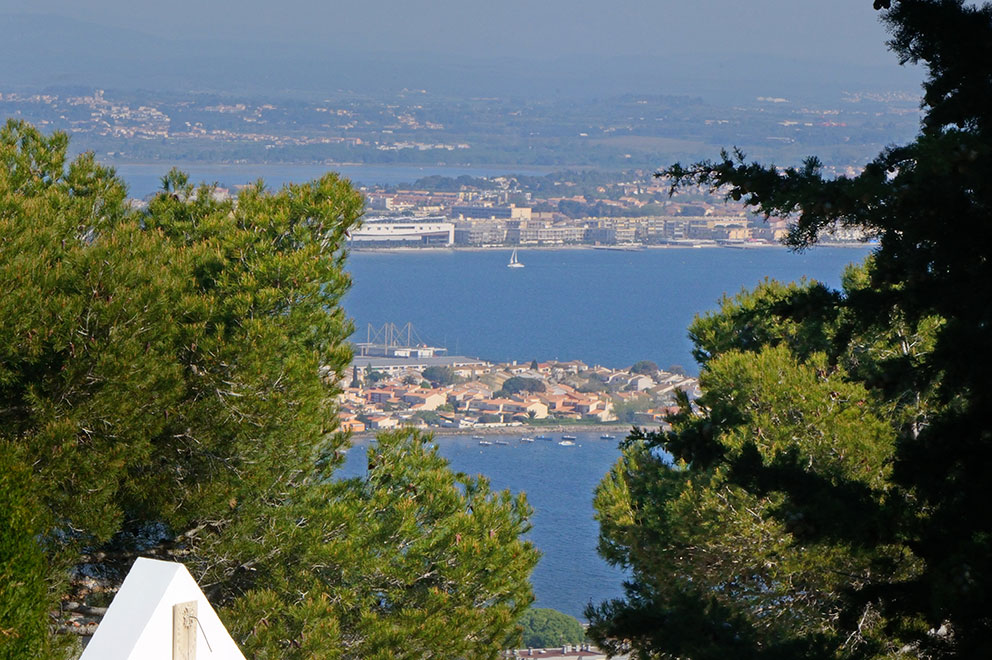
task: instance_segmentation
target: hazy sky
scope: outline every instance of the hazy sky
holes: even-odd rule
[[[885,34],[868,0],[362,0],[344,3],[334,0],[175,0],[153,3],[136,0],[0,0],[0,8],[15,12],[45,13],[176,37],[215,37],[244,42],[274,40],[384,52],[459,52],[533,57],[576,54],[661,56],[676,50],[687,54],[748,52],[787,57],[824,58],[880,64],[894,61],[883,45]]]
[[[0,0],[0,35],[0,55],[8,66],[0,72],[0,84],[30,86],[77,84],[112,88],[201,89],[236,93],[258,91],[290,96],[331,89],[387,91],[411,87],[468,95],[662,93],[716,95],[836,95],[840,90],[894,87],[904,90],[918,85],[919,72],[900,71],[895,57],[885,47],[886,35],[870,0],[511,0],[369,0],[344,3],[333,0],[172,0],[155,4],[135,0]]]

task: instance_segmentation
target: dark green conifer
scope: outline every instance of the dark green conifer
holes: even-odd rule
[[[959,0],[893,0],[882,15],[892,34],[891,47],[902,60],[926,66],[921,135],[911,144],[886,149],[857,176],[825,178],[815,157],[794,169],[748,163],[741,152],[725,153],[720,160],[667,168],[674,187],[703,184],[764,213],[792,218],[787,242],[797,250],[813,246],[821,234],[839,226],[860,228],[880,243],[866,267],[848,272],[841,293],[810,283],[784,287],[770,282],[723,304],[720,312],[697,320],[691,329],[705,393],[695,415],[685,403],[669,434],[632,435],[622,461],[597,491],[605,556],[634,571],[626,598],[590,610],[593,636],[615,649],[633,648],[644,657],[882,657],[972,658],[992,656],[992,519],[985,510],[992,497],[992,384],[992,257],[992,5],[967,5]],[[658,448],[676,456],[672,467],[659,460]]]
[[[171,171],[145,211],[130,207],[122,181],[87,154],[67,163],[65,134],[46,136],[23,122],[9,121],[0,131],[0,445],[0,572],[0,657],[58,657],[46,633],[59,628],[62,596],[105,606],[74,577],[74,566],[114,587],[140,554],[185,562],[252,657],[403,657],[400,648],[410,648],[409,657],[493,657],[514,634],[516,619],[531,601],[528,577],[537,553],[520,539],[530,514],[523,499],[489,491],[486,481],[453,474],[420,437],[402,435],[383,437],[368,480],[332,481],[348,439],[336,431],[335,395],[351,356],[351,325],[339,303],[350,282],[344,267],[346,234],[359,221],[364,203],[360,193],[335,175],[269,192],[260,183],[241,191],[236,201],[216,198],[209,186],[194,187],[182,172]]]

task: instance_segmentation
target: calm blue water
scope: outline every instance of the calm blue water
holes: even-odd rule
[[[571,433],[577,437],[575,447],[558,446],[559,434],[550,434],[555,441],[518,442],[520,435],[486,436],[488,440],[505,439],[510,445],[481,446],[468,436],[435,436],[440,452],[456,471],[487,476],[495,490],[526,491],[529,502],[534,509],[533,528],[528,537],[543,552],[542,557],[532,576],[537,607],[550,607],[582,619],[584,605],[621,595],[622,573],[606,564],[596,553],[598,526],[593,519],[592,491],[619,456],[617,441],[600,440],[598,433]],[[366,440],[352,448],[341,471],[342,476],[365,475]]]
[[[653,360],[663,368],[676,363],[695,373],[686,329],[695,315],[714,308],[722,293],[734,294],[761,281],[766,276],[789,282],[807,276],[837,287],[843,267],[868,255],[868,248],[816,248],[802,255],[783,249],[678,248],[629,252],[585,249],[563,250],[518,250],[524,269],[506,269],[511,250],[460,251],[428,250],[409,252],[354,252],[348,258],[354,284],[343,304],[355,321],[356,337],[364,340],[368,322],[377,327],[389,322],[401,325],[411,321],[424,342],[448,346],[449,352],[494,360],[573,359],[615,367],[628,366],[641,359]]]
[[[818,248],[801,255],[777,248],[744,250],[705,248],[625,252],[594,250],[519,250],[524,269],[506,269],[511,250],[353,253],[348,260],[354,284],[344,303],[363,339],[366,323],[412,322],[423,340],[448,346],[452,352],[496,360],[575,359],[612,366],[627,366],[641,359],[651,359],[663,367],[676,363],[695,373],[686,330],[694,315],[714,308],[719,297],[754,285],[767,276],[790,282],[806,275],[836,288],[844,265],[865,258],[869,249]],[[585,605],[620,595],[622,575],[595,554],[598,526],[593,519],[592,492],[619,454],[615,442],[599,440],[597,434],[578,434],[581,447],[561,447],[550,442],[520,443],[510,435],[511,446],[482,447],[467,437],[438,438],[441,451],[456,470],[487,475],[495,487],[525,492],[536,510],[531,538],[544,554],[532,578],[538,606],[551,607],[580,618]],[[363,448],[353,449],[346,467],[354,475],[364,469]]]
[[[175,165],[188,174],[193,182],[217,183],[224,188],[253,183],[262,177],[268,187],[276,189],[287,183],[300,183],[319,178],[329,171],[335,171],[359,185],[394,185],[413,182],[420,178],[432,175],[455,177],[463,175],[477,176],[495,176],[509,173],[526,174],[543,174],[547,172],[527,169],[490,167],[480,168],[371,165],[267,164],[218,164],[176,163]],[[113,166],[128,185],[130,196],[140,199],[161,189],[161,179],[174,165],[169,163],[120,163]]]
[[[696,314],[714,308],[722,293],[733,294],[768,277],[790,282],[806,275],[836,288],[844,265],[865,258],[869,249],[818,248],[801,255],[775,248],[747,250],[704,248],[623,252],[596,250],[519,250],[524,269],[506,269],[511,250],[461,251],[431,250],[395,253],[351,253],[348,264],[355,284],[343,303],[357,326],[356,338],[364,338],[366,324],[413,323],[423,341],[447,346],[451,352],[495,360],[569,359],[620,367],[648,358],[663,367],[678,364],[695,374],[686,328]],[[598,528],[593,518],[592,491],[619,455],[616,442],[599,440],[599,433],[576,433],[580,447],[562,447],[550,442],[518,443],[519,435],[505,436],[511,445],[483,447],[466,436],[437,437],[441,452],[456,470],[487,475],[495,488],[526,492],[535,512],[530,537],[544,554],[532,578],[538,607],[551,607],[580,618],[585,604],[619,596],[623,574],[605,564],[595,552]],[[262,178],[271,186],[314,179],[328,170],[327,166],[189,165],[182,165],[194,181],[206,180],[230,187]],[[505,170],[387,166],[334,166],[358,184],[397,184],[433,174],[449,176],[503,174]],[[135,198],[156,191],[168,165],[118,165]],[[341,474],[348,476],[364,473],[364,445],[353,448]]]

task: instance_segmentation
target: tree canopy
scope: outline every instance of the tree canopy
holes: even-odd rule
[[[16,460],[10,445],[4,443],[0,448],[0,512],[0,658],[7,660],[48,657],[52,650],[46,629],[48,610],[52,603],[48,593],[47,574],[43,550],[34,539],[44,531],[39,523],[42,514],[37,498],[37,486],[23,462]]]
[[[435,386],[446,386],[459,382],[459,377],[452,368],[443,366],[432,366],[424,369],[422,373],[423,378]]]
[[[523,646],[530,648],[540,648],[557,647],[567,644],[580,644],[585,638],[585,632],[578,620],[568,615],[553,609],[545,608],[531,608],[525,612],[520,621],[523,631]]]
[[[138,554],[185,562],[252,657],[383,657],[399,638],[410,644],[412,658],[455,649],[460,656],[491,657],[514,632],[514,620],[531,601],[527,577],[536,553],[515,537],[526,529],[527,505],[505,493],[491,493],[484,482],[454,475],[417,435],[381,439],[383,469],[363,480],[332,481],[349,439],[336,431],[335,395],[352,353],[346,340],[352,328],[339,303],[350,282],[344,267],[346,233],[358,223],[364,204],[361,194],[335,175],[269,192],[261,182],[224,201],[174,169],[145,210],[131,207],[123,182],[88,153],[69,162],[65,134],[44,135],[24,122],[10,121],[0,130],[0,426],[2,521],[0,538],[0,657],[56,657],[47,617],[64,620],[68,600],[102,606]],[[471,586],[472,594],[459,592],[454,583]]]
[[[633,364],[630,368],[631,373],[646,375],[651,375],[656,373],[660,370],[655,362],[648,360],[642,360]]]
[[[634,572],[626,597],[589,610],[592,636],[613,650],[632,649],[642,657],[984,657],[992,655],[992,624],[988,596],[992,588],[992,520],[983,510],[992,495],[992,429],[986,412],[992,408],[992,307],[991,223],[992,197],[992,7],[951,0],[894,0],[882,15],[892,34],[891,46],[902,61],[926,65],[921,133],[912,144],[887,149],[855,176],[826,178],[816,158],[786,169],[749,162],[741,152],[724,153],[720,160],[667,168],[673,187],[702,185],[767,214],[791,218],[787,244],[804,250],[837,226],[860,228],[879,242],[865,266],[847,271],[841,292],[810,282],[787,285],[769,282],[722,303],[719,311],[696,320],[691,329],[704,395],[695,406],[685,399],[669,433],[634,433],[627,441],[622,460],[596,491],[604,556]]]
[[[278,541],[267,545],[274,556],[253,572],[249,586],[236,594],[229,616],[245,651],[266,658],[411,658],[439,657],[494,658],[518,641],[515,623],[533,600],[528,579],[539,555],[530,543],[519,539],[529,528],[530,509],[523,495],[492,491],[484,478],[453,473],[427,437],[408,430],[380,435],[367,451],[368,474],[362,478],[316,483],[265,516],[240,519],[242,538],[268,538],[278,528]],[[230,564],[257,559],[258,548],[244,547],[244,558],[234,558]]]
[[[546,390],[545,384],[539,379],[516,376],[512,376],[504,382],[498,394],[508,396],[522,392],[542,392]]]

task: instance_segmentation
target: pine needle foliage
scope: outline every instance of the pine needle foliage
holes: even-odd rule
[[[293,494],[287,506],[272,508],[272,515],[243,519],[250,529],[238,532],[237,537],[266,539],[260,544],[278,551],[273,560],[253,573],[250,586],[235,597],[233,608],[235,622],[259,622],[246,629],[234,624],[247,649],[264,658],[310,658],[320,649],[333,648],[340,658],[495,658],[519,640],[515,623],[533,600],[528,578],[539,557],[535,548],[519,538],[528,530],[531,511],[523,495],[492,491],[485,477],[453,473],[428,437],[411,430],[381,434],[367,450],[367,474],[363,477],[310,484],[303,499]]]
[[[351,325],[339,303],[351,282],[345,268],[346,234],[358,224],[365,204],[359,192],[334,174],[270,192],[261,181],[226,200],[173,169],[144,210],[130,206],[123,181],[87,153],[68,162],[66,134],[45,135],[24,122],[8,121],[0,131],[0,435],[3,517],[0,533],[0,657],[58,657],[63,601],[102,606],[137,556],[153,556],[186,563],[251,657],[493,657],[516,632],[515,620],[532,600],[528,578],[537,553],[518,536],[528,529],[526,501],[491,491],[484,479],[455,475],[419,435],[383,436],[377,445],[377,464],[366,480],[334,481],[333,474],[350,440],[336,430],[336,393],[351,356]]]
[[[633,571],[626,597],[589,609],[592,636],[615,652],[632,651],[637,657],[740,658],[968,658],[992,656],[992,519],[985,510],[992,497],[992,429],[987,412],[992,409],[992,257],[992,5],[948,0],[896,0],[875,3],[892,36],[890,46],[902,61],[926,66],[921,133],[912,144],[887,148],[857,176],[826,177],[815,156],[794,168],[748,162],[741,151],[725,152],[718,160],[666,168],[672,187],[703,186],[767,214],[791,219],[787,243],[798,251],[815,245],[819,236],[839,226],[859,228],[879,242],[865,266],[847,271],[841,292],[810,282],[788,285],[769,282],[722,302],[720,310],[698,319],[690,329],[705,395],[694,405],[685,399],[670,432],[633,433],[621,460],[596,491],[604,556]]]

